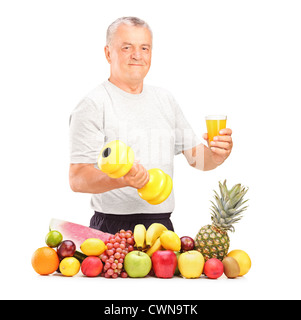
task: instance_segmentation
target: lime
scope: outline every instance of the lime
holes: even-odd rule
[[[52,248],[56,247],[62,242],[63,238],[62,234],[58,231],[55,230],[51,231],[46,235],[45,241],[47,245],[48,246]]]
[[[59,268],[61,273],[65,276],[71,277],[75,275],[79,272],[80,268],[80,263],[76,258],[72,257],[66,257],[68,258],[64,258],[60,263]]]

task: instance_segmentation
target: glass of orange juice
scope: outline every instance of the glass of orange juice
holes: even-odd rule
[[[212,139],[216,136],[219,136],[219,131],[226,128],[226,126],[227,116],[223,115],[214,115],[210,116],[205,116],[207,129],[208,137],[208,143],[210,146],[210,142],[214,140]]]

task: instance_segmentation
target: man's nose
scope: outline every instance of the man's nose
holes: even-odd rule
[[[139,49],[135,49],[132,53],[132,58],[138,60],[141,58],[141,50]]]

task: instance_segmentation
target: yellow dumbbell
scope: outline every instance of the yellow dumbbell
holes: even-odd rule
[[[128,173],[132,167],[134,162],[134,153],[132,149],[120,140],[116,140],[109,143],[102,149],[98,158],[98,168],[112,178],[118,178],[122,177]],[[149,176],[149,182],[142,188],[138,190],[138,195],[152,205],[160,204],[168,198],[172,190],[172,185],[173,185],[171,177],[160,169],[155,168],[148,170]]]

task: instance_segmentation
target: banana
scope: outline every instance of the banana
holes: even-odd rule
[[[147,247],[151,247],[160,236],[162,233],[162,232],[167,230],[167,228],[162,224],[158,223],[154,223],[150,225],[146,232],[146,243]]]
[[[151,247],[145,252],[151,257],[154,252],[162,249],[161,241],[160,240],[160,236],[155,242],[152,247]]]
[[[134,230],[134,238],[136,245],[136,246],[138,250],[142,250],[145,246],[146,229],[144,225],[142,224],[136,224]]]

